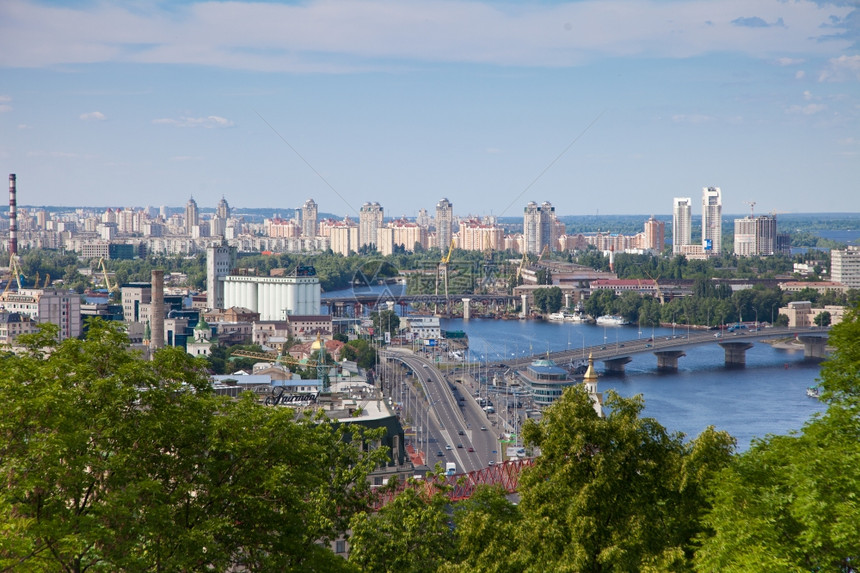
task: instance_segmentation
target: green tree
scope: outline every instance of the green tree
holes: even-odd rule
[[[362,339],[356,339],[346,343],[341,352],[341,358],[347,360],[355,361],[359,367],[366,369],[370,369],[374,367],[376,363],[376,351],[372,345],[366,340]]]
[[[821,367],[822,399],[829,405],[825,414],[809,421],[798,435],[772,436],[754,442],[750,450],[739,456],[713,482],[713,508],[704,520],[708,528],[701,536],[701,546],[696,557],[696,568],[701,571],[852,571],[860,553],[860,437],[860,322],[856,308],[830,332],[830,343],[837,350]]]
[[[421,573],[433,571],[453,555],[454,543],[450,528],[450,519],[445,510],[448,499],[439,492],[427,496],[413,489],[407,489],[375,514],[363,512],[356,515],[351,522],[352,534],[349,561],[368,573],[386,572],[397,573]]]
[[[454,527],[453,532],[455,547],[452,559],[437,569],[441,573],[464,573],[471,572],[515,573],[523,570],[523,565],[514,558],[512,549],[516,547],[518,542],[517,535],[521,520],[518,507],[506,498],[506,493],[501,487],[478,487],[469,499],[459,502],[454,508]]]
[[[241,561],[251,570],[324,571],[343,569],[346,565],[324,543],[346,530],[349,519],[366,504],[367,474],[385,458],[383,451],[367,447],[379,434],[328,422],[319,416],[297,417],[291,409],[261,406],[249,393],[237,401],[216,396],[201,368],[204,362],[172,347],[158,351],[149,362],[126,350],[129,341],[118,325],[94,320],[85,340],[70,339],[56,344],[56,326],[19,339],[26,351],[0,361],[0,468],[5,486],[0,491],[0,569],[20,571],[222,571]]]
[[[535,307],[543,313],[553,313],[557,312],[561,309],[563,301],[563,295],[560,287],[538,288],[533,292]]]
[[[389,332],[393,338],[399,331],[400,322],[400,318],[394,310],[373,311],[370,316],[376,333],[380,333]]]
[[[814,320],[814,324],[820,327],[825,327],[831,325],[831,315],[829,311],[823,311],[815,316],[813,320]]]
[[[566,389],[561,399],[546,411],[540,423],[528,423],[524,430],[526,443],[540,448],[541,454],[520,479],[522,521],[517,558],[526,571],[656,571],[687,570],[692,553],[692,540],[700,530],[700,517],[706,508],[705,487],[714,472],[727,464],[735,441],[726,434],[709,428],[691,443],[684,443],[681,434],[670,434],[653,419],[639,417],[644,404],[640,398],[622,398],[610,390],[606,402],[608,417],[599,419],[588,396],[580,386]]]

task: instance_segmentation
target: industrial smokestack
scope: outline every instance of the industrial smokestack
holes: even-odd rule
[[[156,350],[164,347],[164,320],[165,316],[164,309],[164,270],[152,270],[151,275],[151,328],[150,351],[152,353]]]
[[[16,174],[9,174],[9,215],[10,219],[9,244],[9,249],[10,255],[15,256],[17,255],[17,219],[16,196]]]

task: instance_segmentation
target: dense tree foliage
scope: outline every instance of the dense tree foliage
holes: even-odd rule
[[[685,570],[692,556],[693,538],[700,532],[706,487],[714,473],[728,464],[735,441],[727,434],[710,428],[692,442],[685,443],[681,434],[670,434],[655,419],[639,417],[644,404],[640,398],[623,398],[610,391],[606,403],[608,414],[605,419],[597,417],[590,398],[581,387],[567,389],[561,399],[548,409],[540,423],[528,423],[523,432],[526,442],[540,449],[541,454],[521,478],[521,500],[522,523],[519,546],[526,571],[652,571]]]
[[[857,309],[831,330],[829,343],[837,349],[821,368],[822,399],[828,404],[827,411],[806,424],[800,434],[785,436],[772,436],[754,442],[750,450],[738,456],[719,476],[713,491],[713,509],[705,520],[709,529],[701,536],[702,544],[696,559],[699,571],[853,571],[860,557],[860,406],[860,318]]]
[[[553,313],[557,312],[561,309],[563,302],[563,295],[561,289],[557,287],[540,288],[535,290],[533,293],[535,307],[542,313]]]
[[[447,499],[439,493],[429,496],[412,489],[408,489],[377,513],[358,513],[350,524],[352,530],[350,556],[350,562],[359,566],[363,572],[420,573],[434,570],[453,556],[454,544],[449,524],[450,520],[445,510]]]
[[[0,465],[4,486],[0,491],[0,569],[20,571],[223,571],[233,564],[244,563],[252,570],[287,571],[336,571],[348,566],[325,543],[345,530],[352,515],[365,505],[368,472],[383,460],[384,452],[366,448],[378,435],[326,422],[325,418],[296,416],[292,409],[259,406],[250,395],[235,401],[214,395],[198,361],[179,349],[167,348],[156,353],[154,361],[143,361],[124,349],[129,341],[116,325],[94,321],[85,340],[69,339],[57,345],[52,327],[19,339],[27,352],[0,361]]]
[[[368,341],[364,339],[355,339],[347,342],[341,351],[341,358],[346,360],[355,361],[359,367],[366,369],[372,369],[376,365],[377,357],[376,351],[373,345]]]

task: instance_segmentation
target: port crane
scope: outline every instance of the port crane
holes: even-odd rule
[[[26,278],[20,266],[17,256],[13,254],[10,257],[9,265],[10,277],[3,292],[4,296],[8,292],[14,278],[17,283],[19,292],[23,288],[23,280]]]
[[[102,273],[106,288],[109,293],[119,292],[119,287],[115,282],[111,283],[105,263],[103,256],[99,260],[98,265]]]

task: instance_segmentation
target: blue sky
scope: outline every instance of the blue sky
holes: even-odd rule
[[[559,214],[668,214],[675,196],[700,198],[702,186],[721,186],[725,213],[746,213],[754,200],[757,212],[860,212],[860,12],[855,2],[792,0],[611,0],[508,2],[440,0],[335,0],[295,2],[124,2],[3,0],[0,4],[0,173],[17,173],[20,205],[181,206],[192,194],[201,207],[213,207],[223,195],[233,207],[291,208],[312,197],[324,212],[355,216],[364,201],[380,201],[388,216],[412,216],[447,196],[458,214],[520,215],[528,200],[553,202]]]

